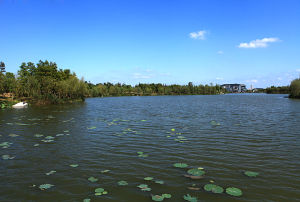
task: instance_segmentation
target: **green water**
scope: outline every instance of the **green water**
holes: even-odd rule
[[[33,107],[25,109],[10,109],[0,110],[0,144],[6,142],[0,149],[0,201],[82,201],[88,197],[93,201],[152,201],[151,194],[172,194],[171,198],[163,201],[184,201],[183,196],[187,194],[197,197],[199,201],[295,201],[300,199],[300,101],[287,99],[282,95],[272,95],[256,94],[252,95],[179,96],[131,97],[97,98],[87,99],[85,103],[68,105]],[[242,190],[243,195],[238,198],[225,193],[217,194],[204,191],[203,186],[211,182],[224,188],[235,187]],[[205,174],[202,179],[192,179],[184,177],[189,168],[204,168]],[[242,173],[247,170],[258,172],[258,177],[250,178]],[[109,193],[99,196],[95,196],[95,188],[102,188]],[[172,164],[181,162],[188,164],[188,168],[175,168]],[[151,191],[142,191],[137,185],[147,184]],[[43,184],[50,184],[55,186],[42,190],[38,187]],[[122,179],[129,185],[121,186],[117,185]],[[98,179],[95,183],[88,180],[92,176]],[[143,180],[146,177],[153,177],[150,181]],[[163,181],[163,184],[155,183],[155,180]],[[199,190],[191,190],[187,187],[199,188]],[[137,152],[143,152],[141,157]]]

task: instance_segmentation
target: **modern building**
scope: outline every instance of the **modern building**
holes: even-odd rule
[[[234,93],[243,93],[247,91],[246,85],[244,84],[224,84],[220,86],[225,89],[229,92]]]

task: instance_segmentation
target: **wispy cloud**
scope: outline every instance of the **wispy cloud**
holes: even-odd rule
[[[204,40],[207,33],[207,31],[203,30],[199,30],[201,31],[193,32],[192,32],[189,34],[190,38],[195,39]]]
[[[218,53],[216,54],[220,54],[220,55],[224,54],[224,52],[220,50],[216,52]]]
[[[248,43],[241,43],[237,46],[240,48],[263,48],[267,47],[269,43],[271,43],[279,41],[279,39],[277,38],[262,38],[264,39],[259,39],[253,40]]]
[[[220,77],[216,77],[216,80],[224,80],[224,78]]]

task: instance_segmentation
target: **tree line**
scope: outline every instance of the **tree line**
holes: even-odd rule
[[[59,69],[56,63],[47,61],[40,60],[37,64],[31,63],[33,62],[22,63],[19,70],[16,75],[10,72],[0,72],[0,95],[5,93],[10,94],[21,100],[29,100],[41,103],[62,103],[68,101],[79,99],[83,100],[87,97],[125,96],[139,96],[162,95],[211,95],[225,93],[225,90],[218,85],[194,85],[191,81],[186,85],[168,85],[157,83],[159,84],[143,84],[141,83],[134,86],[120,83],[114,84],[109,82],[105,83],[93,84],[82,79],[78,79],[75,73],[71,73],[70,69]]]

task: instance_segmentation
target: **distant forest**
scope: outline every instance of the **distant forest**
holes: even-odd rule
[[[193,85],[192,81],[185,85],[147,84],[140,84],[133,86],[119,83],[113,84],[108,82],[106,83],[93,84],[78,78],[75,73],[71,73],[70,69],[59,69],[56,63],[40,60],[37,64],[31,63],[33,62],[22,63],[18,72],[17,75],[9,72],[5,72],[5,64],[1,62],[0,81],[0,94],[2,98],[7,97],[13,97],[19,100],[25,100],[40,103],[62,103],[75,100],[83,100],[87,97],[121,96],[139,96],[162,95],[211,95],[225,93],[225,90],[218,85]]]

